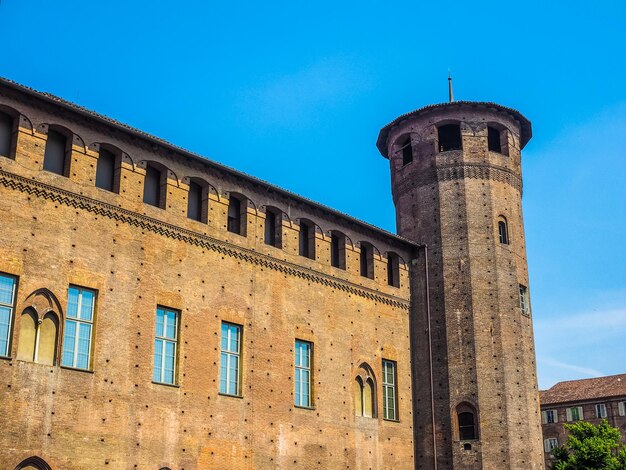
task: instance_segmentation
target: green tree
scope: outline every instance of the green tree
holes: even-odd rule
[[[567,442],[562,446],[556,448],[552,451],[557,461],[552,465],[552,470],[626,470],[626,447],[620,441],[620,430],[608,424],[605,419],[597,426],[587,422],[581,421],[571,424],[564,424],[569,431]]]

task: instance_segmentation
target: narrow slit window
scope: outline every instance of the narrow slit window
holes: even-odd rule
[[[169,384],[175,384],[176,378],[176,370],[178,331],[179,313],[171,309],[161,307],[157,307],[156,318],[156,331],[154,343],[154,358],[153,381],[158,383]]]
[[[9,349],[11,334],[10,336],[14,312],[16,281],[15,277],[0,273],[0,356],[4,357],[8,357],[10,353]]]
[[[501,132],[497,129],[488,125],[487,131],[488,129],[488,150],[493,152],[502,153]]]
[[[296,340],[295,347],[295,405],[302,407],[311,407],[311,382],[312,360],[312,343],[300,340]]]
[[[264,242],[268,245],[280,248],[282,245],[282,213],[276,209],[267,207],[266,210],[266,214],[264,230]]]
[[[459,434],[460,440],[473,440],[477,438],[476,436],[475,421],[474,413],[467,411],[458,414],[458,420]]]
[[[346,269],[345,262],[345,256],[346,244],[345,235],[338,232],[331,232],[331,266],[342,269]]]
[[[187,215],[190,219],[198,221],[202,221],[202,211],[203,193],[203,189],[201,185],[195,182],[190,181],[189,185],[188,198],[188,202]]]
[[[220,393],[228,395],[240,396],[240,370],[241,348],[241,326],[223,322],[221,328],[221,344],[220,367]]]
[[[396,254],[392,253],[388,253],[387,260],[387,277],[388,285],[395,287],[400,287],[399,270],[399,258]]]
[[[233,194],[231,194],[229,201],[228,212],[227,229],[229,232],[244,236],[246,235],[246,201],[243,197],[239,197]]]
[[[61,175],[67,175],[66,167],[67,137],[61,133],[50,129],[48,132],[44,154],[44,170]]]
[[[374,265],[373,246],[362,242],[360,248],[360,275],[367,278],[374,279]]]
[[[411,137],[407,135],[407,138],[402,142],[401,146],[402,158],[403,166],[408,164],[413,161],[413,151]]]
[[[300,221],[299,244],[299,252],[300,256],[306,257],[311,259],[315,259],[315,227],[312,222],[302,219]]]
[[[0,156],[11,157],[13,142],[13,137],[14,119],[9,115],[0,111]]]
[[[462,150],[462,144],[461,133],[459,124],[447,124],[439,127],[438,130],[439,152],[442,152],[454,150]]]
[[[104,148],[101,148],[99,154],[96,171],[96,187],[112,192],[115,191],[115,183],[116,157],[114,153]]]
[[[146,173],[144,183],[144,188],[143,201],[147,204],[157,207],[162,207],[161,194],[161,185],[162,175],[160,170],[152,165],[148,165],[146,168]]]
[[[63,347],[62,362],[63,366],[71,367],[81,369],[89,369],[90,365],[91,346],[93,330],[93,321],[96,293],[92,290],[71,286],[68,292],[68,303],[65,322]]]
[[[509,245],[509,241],[508,228],[506,220],[502,217],[501,217],[498,222],[498,230],[499,240],[501,244]]]

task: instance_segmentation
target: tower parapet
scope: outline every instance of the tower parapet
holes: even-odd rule
[[[389,159],[398,235],[425,245],[428,252],[428,265],[424,256],[412,277],[412,325],[416,460],[417,468],[430,468],[539,469],[543,466],[535,358],[521,199],[522,191],[521,150],[532,136],[531,123],[517,111],[493,103],[457,101],[425,107],[399,117],[381,130],[377,145],[382,155]],[[428,284],[428,303],[425,295]]]

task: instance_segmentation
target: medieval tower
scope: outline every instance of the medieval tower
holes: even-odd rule
[[[543,469],[536,370],[522,211],[521,151],[532,135],[530,122],[516,111],[493,103],[454,101],[447,103],[425,107],[399,117],[381,130],[377,144],[380,151],[390,162],[393,197],[396,209],[398,234],[421,245],[420,256],[412,265],[412,348],[416,469]]]

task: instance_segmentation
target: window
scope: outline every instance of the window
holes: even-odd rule
[[[556,438],[548,438],[544,440],[544,452],[549,453],[558,446],[558,439]]]
[[[14,119],[9,115],[0,111],[0,156],[11,157],[12,155],[14,135]]]
[[[387,255],[387,279],[388,285],[396,287],[400,287],[399,270],[399,257],[395,253],[389,252]]]
[[[520,284],[519,287],[519,301],[521,310],[524,315],[529,315],[530,313],[530,307],[528,295],[528,290],[526,286]]]
[[[461,133],[459,124],[449,124],[438,127],[439,152],[442,152],[454,150],[462,150],[462,144]]]
[[[463,412],[458,414],[458,418],[459,432],[460,440],[472,440],[476,439],[474,418],[474,414],[470,412]]]
[[[383,379],[382,383],[383,387],[383,403],[384,419],[391,420],[398,420],[397,404],[396,406],[397,401],[396,374],[396,364],[395,362],[383,359],[382,363],[383,373]]]
[[[342,269],[346,269],[346,240],[345,235],[337,231],[333,231],[331,234],[331,265],[338,268]]]
[[[247,212],[246,209],[247,205],[245,197],[231,193],[229,201],[228,212],[227,229],[229,232],[241,235],[246,237],[246,226],[247,220],[246,216]]]
[[[55,365],[57,358],[57,350],[58,328],[59,324],[57,315],[53,312],[46,313],[41,321],[39,316],[32,309],[28,308],[22,314],[20,318],[20,332],[18,342],[18,359],[26,360],[48,365]]]
[[[306,341],[296,340],[295,343],[295,405],[302,407],[311,407],[311,381],[312,359],[312,344]]]
[[[300,256],[303,256],[311,259],[315,259],[315,225],[310,221],[306,219],[300,219],[299,246],[299,252]]]
[[[625,416],[626,414],[626,402],[619,402],[618,405],[618,412],[619,416]]]
[[[65,176],[69,173],[69,159],[65,156],[68,152],[68,146],[67,137],[60,132],[50,129],[48,132],[45,148],[43,169],[50,172]]]
[[[607,409],[605,404],[597,404],[595,405],[596,417],[599,418],[607,418]]]
[[[116,181],[116,166],[117,158],[115,154],[107,149],[101,147],[99,153],[96,171],[96,187],[113,192],[118,192]]]
[[[264,239],[266,244],[272,246],[280,248],[282,245],[282,213],[278,209],[267,207],[266,212]]]
[[[355,415],[370,418],[375,418],[377,415],[376,402],[375,381],[373,373],[368,364],[362,364],[354,383],[355,405]]]
[[[154,360],[153,381],[166,384],[174,384],[176,379],[176,365],[178,326],[179,315],[176,311],[163,307],[157,307],[156,316],[156,332],[154,344]]]
[[[189,184],[188,196],[188,200],[187,217],[193,220],[202,221],[202,213],[203,193],[203,189],[201,185],[191,180]]]
[[[509,240],[507,222],[505,218],[501,216],[498,221],[498,228],[499,240],[501,244],[509,245]]]
[[[65,322],[63,347],[62,362],[63,366],[71,367],[81,369],[89,369],[90,365],[91,342],[93,326],[93,318],[96,294],[93,290],[70,286],[68,293],[68,303]]]
[[[499,130],[493,127],[488,126],[488,150],[493,152],[502,153],[501,138],[501,134]]]
[[[401,141],[400,148],[402,155],[402,160],[404,166],[413,161],[413,151],[411,139],[411,135],[405,137],[405,139]]]
[[[229,395],[240,396],[240,368],[241,346],[241,326],[223,322],[221,328],[221,346],[220,369],[220,393]]]
[[[38,457],[34,456],[26,459],[16,466],[16,470],[51,470],[51,468],[45,461]]]
[[[146,173],[144,183],[144,190],[143,199],[144,203],[157,207],[164,207],[164,195],[161,187],[163,176],[161,170],[150,164],[148,164],[146,168]]]
[[[374,279],[374,253],[373,246],[366,242],[360,242],[360,275],[367,278]]]
[[[558,421],[558,413],[556,409],[552,409],[550,410],[546,410],[541,412],[542,416],[542,423],[544,424],[548,424],[557,423]]]
[[[14,309],[16,285],[16,279],[15,277],[0,273],[0,356],[8,357],[10,354],[10,335]]]
[[[566,415],[567,421],[578,421],[584,419],[583,412],[583,408],[580,406],[576,407],[571,407],[566,409]]]

